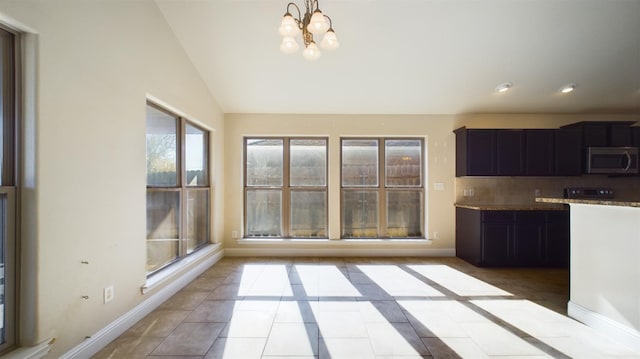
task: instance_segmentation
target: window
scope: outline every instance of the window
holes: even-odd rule
[[[341,233],[343,238],[424,238],[423,201],[424,196],[423,175],[423,139],[393,139],[359,138],[358,139],[341,139],[341,176],[342,192],[341,215]]]
[[[147,106],[146,133],[147,202],[147,272],[152,273],[208,244],[210,235],[210,193],[208,156],[209,150],[209,132],[176,115],[150,102]]]
[[[16,35],[0,27],[0,188],[0,353],[7,351],[16,343],[16,326],[17,300],[16,282],[18,275],[16,265],[18,252],[16,251],[17,241],[15,229],[17,221],[16,214],[17,210],[16,199],[17,181],[16,177],[17,159],[16,131],[17,127],[16,98],[17,94],[16,89],[16,53]]]
[[[327,138],[245,138],[245,237],[327,238]]]

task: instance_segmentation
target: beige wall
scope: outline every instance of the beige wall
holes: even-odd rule
[[[339,136],[423,136],[427,139],[428,169],[428,195],[427,221],[430,234],[437,230],[441,235],[428,247],[432,249],[452,249],[454,245],[454,137],[451,130],[463,125],[482,127],[540,127],[582,120],[581,116],[441,116],[253,115],[223,114],[151,0],[125,1],[28,1],[0,0],[0,17],[34,30],[36,57],[27,59],[34,64],[35,97],[28,98],[35,123],[35,134],[26,142],[33,143],[33,177],[25,191],[30,199],[23,220],[33,224],[22,248],[34,248],[33,265],[28,268],[36,272],[25,310],[36,320],[22,327],[35,329],[24,336],[30,344],[54,337],[57,341],[49,357],[58,357],[144,300],[139,288],[145,281],[145,99],[150,95],[168,104],[212,130],[213,198],[213,241],[223,241],[228,249],[268,247],[255,245],[237,244],[230,231],[242,229],[242,136],[249,135],[321,135],[330,137],[330,168],[331,238],[339,237],[339,147]],[[115,300],[102,305],[102,288],[109,285],[115,286]],[[434,182],[444,182],[444,191],[432,191]],[[356,244],[337,248],[372,248],[377,246]],[[313,249],[330,248],[333,243],[303,247]],[[409,250],[424,246],[391,244]]]
[[[34,329],[23,337],[29,345],[52,337],[57,340],[49,357],[58,357],[144,300],[140,288],[145,282],[145,100],[149,94],[171,105],[212,130],[214,201],[213,239],[221,239],[223,224],[223,189],[224,123],[222,113],[152,1],[0,1],[0,15],[37,32],[36,99],[35,183],[24,192],[35,193],[34,201],[27,210],[28,219],[36,228],[31,230],[23,248],[35,247],[36,277],[31,279],[35,288],[24,301],[34,307],[25,307],[25,327]],[[115,287],[115,299],[107,304],[102,304],[102,289],[109,284]]]
[[[225,248],[230,249],[232,254],[237,247],[246,250],[262,246],[247,244],[238,245],[231,237],[231,232],[236,230],[241,232],[243,227],[243,195],[242,170],[243,137],[253,135],[278,135],[293,136],[308,135],[329,137],[329,234],[331,239],[340,239],[340,214],[339,210],[340,186],[340,158],[339,141],[341,136],[416,136],[426,138],[428,163],[427,179],[428,183],[441,182],[445,184],[445,191],[426,190],[429,202],[427,221],[429,231],[439,231],[441,236],[439,240],[434,240],[429,249],[453,249],[453,215],[454,137],[452,132],[454,121],[451,116],[405,116],[391,115],[387,116],[347,115],[267,115],[227,114],[225,120],[226,164],[225,162],[226,187]],[[290,244],[288,248],[326,248],[338,244],[325,242],[321,245],[297,244]],[[341,244],[341,248],[372,248],[372,244],[345,246]],[[425,247],[413,244],[404,246],[400,243],[399,247]]]
[[[385,248],[421,248],[421,251],[408,252],[418,255],[451,253],[455,245],[455,215],[454,204],[457,196],[455,172],[455,138],[452,130],[462,126],[473,128],[556,128],[562,125],[587,120],[638,120],[638,116],[594,115],[524,115],[520,114],[478,115],[295,115],[260,114],[226,114],[225,119],[225,142],[226,152],[225,175],[226,179],[225,220],[225,247],[228,254],[314,254],[314,249],[319,256],[324,253],[339,254],[342,249],[346,255],[356,253],[345,251],[353,249],[369,250],[381,246]],[[330,140],[329,150],[329,231],[331,240],[340,237],[340,215],[339,211],[340,175],[339,140],[341,136],[418,136],[426,138],[428,159],[426,193],[428,203],[426,221],[431,244],[426,245],[395,243],[391,244],[342,242],[334,241],[319,244],[297,243],[279,243],[267,244],[239,242],[231,237],[232,231],[243,231],[242,142],[243,136],[276,135],[290,136],[307,135],[328,136]],[[444,183],[444,191],[434,190],[434,183]],[[486,186],[488,191],[498,191],[497,187]],[[474,179],[466,179],[464,183],[474,185]],[[555,187],[555,182],[543,188]],[[533,200],[531,195],[521,200]],[[434,238],[434,232],[438,232],[439,238]],[[493,182],[490,178],[484,182]]]

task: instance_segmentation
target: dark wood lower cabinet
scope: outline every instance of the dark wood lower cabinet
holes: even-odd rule
[[[480,266],[567,267],[569,256],[569,222],[568,211],[511,211],[479,210],[457,207],[456,212],[456,252],[457,256],[475,265]]]

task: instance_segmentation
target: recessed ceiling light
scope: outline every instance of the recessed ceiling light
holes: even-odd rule
[[[568,84],[564,86],[563,86],[559,89],[559,93],[560,92],[564,94],[569,93],[575,90],[576,86],[576,84],[571,83],[573,84]]]
[[[508,82],[504,83],[503,83],[497,86],[495,89],[496,92],[503,93],[511,89],[512,85],[512,83]]]

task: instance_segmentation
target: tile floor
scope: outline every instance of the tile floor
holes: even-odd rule
[[[320,358],[494,358],[583,358],[640,357],[640,353],[633,352],[566,316],[566,304],[568,300],[568,271],[559,269],[489,269],[477,268],[456,258],[225,258],[219,262],[97,354],[93,358],[208,358]]]

